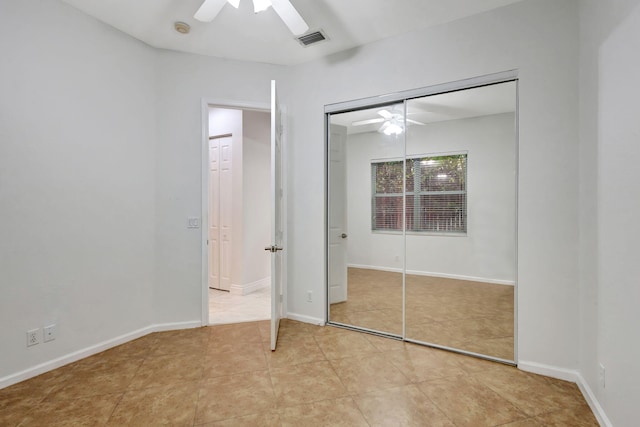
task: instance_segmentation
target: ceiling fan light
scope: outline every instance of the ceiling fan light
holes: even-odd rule
[[[265,10],[272,5],[271,0],[253,0],[254,10],[255,14]]]
[[[382,130],[383,133],[388,136],[395,135],[399,135],[403,132],[403,128],[397,124],[392,122],[387,122],[387,124]]]
[[[235,8],[237,9],[239,8],[240,0],[227,0],[227,2]]]

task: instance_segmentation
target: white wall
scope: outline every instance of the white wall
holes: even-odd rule
[[[288,309],[290,313],[317,319],[324,319],[323,301],[306,302],[306,291],[311,290],[315,296],[325,294],[324,247],[324,153],[323,106],[328,104],[436,84],[518,68],[520,80],[520,125],[518,280],[519,335],[518,360],[571,369],[578,366],[578,204],[578,166],[575,160],[578,150],[577,100],[578,10],[576,1],[535,0],[526,1],[462,20],[378,42],[321,60],[294,67],[292,71],[293,83],[289,105],[291,116],[290,148]]]
[[[92,349],[155,325],[196,325],[202,320],[202,281],[201,230],[186,228],[188,216],[201,216],[201,158],[203,139],[202,98],[224,103],[269,104],[270,81],[287,75],[284,67],[212,58],[153,49],[57,1],[13,0],[0,2],[0,46],[3,56],[0,71],[0,160],[1,256],[0,341],[2,345],[0,387]],[[26,330],[58,323],[58,339],[26,349]]]
[[[640,124],[638,120],[640,89],[637,81],[640,71],[640,0],[614,0],[605,2],[588,0],[581,3],[581,97],[580,101],[581,125],[581,181],[580,218],[581,268],[580,319],[581,323],[580,370],[599,400],[612,424],[616,426],[634,426],[638,424],[638,403],[640,399],[640,336],[638,328],[640,322],[638,277],[640,273],[639,254],[637,243],[640,238],[638,219],[640,212],[640,187],[638,183],[638,165],[640,161]],[[605,388],[598,379],[598,362],[606,368]]]
[[[243,176],[243,226],[244,232],[242,261],[243,259],[243,287],[263,285],[270,279],[270,254],[264,250],[271,240],[270,230],[271,216],[271,194],[270,185],[271,173],[270,169],[271,145],[270,137],[271,119],[270,113],[255,111],[243,111],[243,162],[242,166]]]
[[[474,118],[432,123],[425,126],[411,126],[407,136],[407,156],[441,153],[466,152],[468,156],[467,184],[468,228],[465,236],[407,234],[406,247],[406,268],[413,273],[433,274],[511,284],[515,281],[515,185],[515,154],[516,142],[514,113],[508,113]],[[405,247],[402,236],[397,233],[381,233],[371,231],[371,161],[390,157],[397,159],[398,153],[387,153],[385,147],[388,137],[376,131],[350,135],[347,140],[348,264],[386,269],[402,269]],[[396,142],[392,146],[403,145]]]
[[[10,0],[0,2],[0,199],[0,387],[19,378],[21,371],[146,327],[152,322],[155,250],[155,56],[153,49],[57,1]],[[57,340],[27,348],[25,331],[55,322],[58,326]]]
[[[157,69],[156,115],[158,126],[158,136],[155,148],[157,157],[156,194],[156,254],[157,278],[154,289],[155,323],[199,321],[202,315],[202,291],[201,230],[186,229],[186,217],[201,215],[201,146],[203,142],[201,116],[202,98],[219,105],[241,103],[269,105],[271,79],[280,79],[287,73],[284,67],[198,56],[167,51],[159,51]]]

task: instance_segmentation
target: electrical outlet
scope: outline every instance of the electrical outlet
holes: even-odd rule
[[[601,362],[599,365],[599,378],[601,386],[604,389],[606,385],[606,371],[604,366]]]
[[[308,291],[307,294],[307,302],[312,302],[312,291]]]
[[[57,331],[56,323],[43,328],[44,334],[44,342],[48,342],[56,339]]]
[[[39,344],[40,342],[40,338],[39,331],[40,333],[39,327],[38,329],[34,329],[27,331],[27,347],[28,347]]]

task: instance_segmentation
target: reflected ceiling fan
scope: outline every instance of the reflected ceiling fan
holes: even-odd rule
[[[299,35],[304,33],[309,30],[309,27],[302,17],[293,6],[289,0],[253,0],[254,12],[257,13],[267,9],[269,7],[273,7],[274,10],[280,17],[294,35]],[[212,22],[220,12],[227,2],[237,9],[241,0],[205,0],[195,14],[194,18],[202,22]]]
[[[400,135],[404,130],[404,124],[405,122],[418,125],[425,125],[425,123],[410,119],[405,119],[402,113],[394,110],[390,111],[384,109],[377,112],[382,117],[371,119],[356,121],[352,122],[352,126],[363,126],[378,123],[382,123],[382,125],[377,131],[386,135]]]

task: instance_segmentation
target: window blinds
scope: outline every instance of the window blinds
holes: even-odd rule
[[[404,198],[406,227],[408,231],[424,232],[465,233],[467,228],[467,154],[454,154],[454,155],[407,158],[404,178],[406,191],[403,192],[403,161],[372,161],[372,230],[383,230],[402,231],[404,226],[402,218]]]

